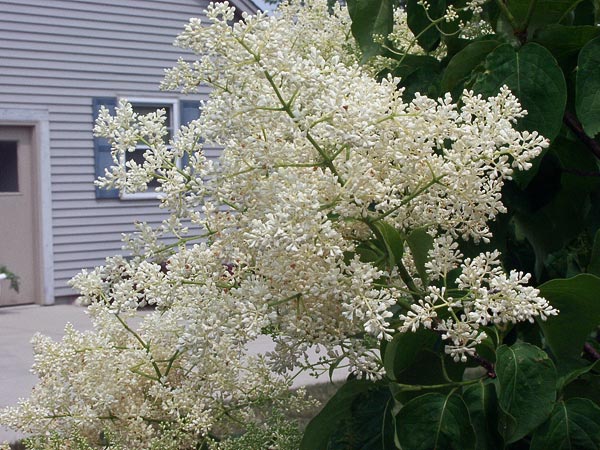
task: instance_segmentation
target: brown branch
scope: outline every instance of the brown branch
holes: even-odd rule
[[[475,353],[473,357],[478,363],[481,367],[485,368],[487,372],[487,376],[492,379],[495,379],[497,376],[495,371],[494,366],[491,362],[481,357],[479,354]]]
[[[596,361],[600,359],[600,353],[590,344],[585,342],[584,347],[584,352]]]
[[[565,111],[563,119],[564,122],[569,128],[579,139],[582,143],[586,145],[593,154],[600,160],[600,144],[592,138],[587,135],[583,129],[582,125],[574,114],[569,111]]]

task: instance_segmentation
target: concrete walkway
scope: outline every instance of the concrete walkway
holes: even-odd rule
[[[33,364],[33,355],[30,341],[35,332],[40,332],[57,340],[62,337],[65,324],[69,322],[78,330],[84,330],[92,327],[85,313],[85,308],[73,305],[58,305],[50,306],[26,305],[0,308],[0,407],[16,404],[18,399],[28,397],[32,388],[36,383],[37,377],[30,373],[30,369]],[[18,439],[20,434],[7,430],[0,426],[0,441]]]
[[[68,304],[61,305],[45,306],[31,305],[4,307],[0,307],[0,407],[16,404],[19,398],[26,398],[37,381],[37,377],[30,373],[30,369],[33,364],[33,355],[30,341],[33,335],[38,332],[58,340],[62,338],[65,325],[70,322],[77,330],[91,329],[91,324],[86,314],[86,308]],[[261,337],[251,345],[249,349],[250,353],[261,353],[273,349],[273,344],[268,337]],[[5,440],[13,441],[23,436],[15,432],[8,430],[0,425],[0,444]],[[311,384],[318,381],[303,373],[295,381],[295,385]],[[348,373],[343,370],[339,370],[333,375],[335,380],[345,379]],[[327,381],[329,377],[324,377],[323,382]]]

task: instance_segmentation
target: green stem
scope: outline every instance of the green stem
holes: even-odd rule
[[[166,367],[164,376],[167,377],[169,374],[172,368],[175,361],[183,352],[180,352],[178,349],[169,360],[168,363],[167,367]]]
[[[419,195],[426,191],[431,187],[439,182],[445,175],[439,177],[435,177],[431,180],[425,185],[417,190],[407,197],[403,199],[401,203],[393,208],[378,216],[370,219],[370,223],[374,223],[383,219],[390,215],[413,200]]]
[[[291,296],[287,297],[283,299],[277,300],[270,302],[267,303],[267,306],[272,307],[277,306],[281,304],[286,303],[292,300],[300,300],[300,299],[302,295],[301,293],[298,293]]]
[[[149,344],[142,339],[137,332],[136,332],[120,317],[118,313],[115,313],[114,315],[126,330],[131,333],[144,349],[149,357],[151,361],[151,365],[152,365],[157,377],[157,381],[162,384],[161,377],[162,379],[162,374],[158,366],[154,360],[151,353]]]
[[[500,9],[503,14],[509,22],[514,31],[516,31],[520,29],[519,25],[514,17],[511,12],[506,5],[503,0],[496,0],[496,2]]]
[[[397,265],[400,277],[410,291],[413,298],[418,301],[420,299],[420,295],[417,294],[419,291],[412,277],[402,262],[398,260]]]
[[[332,162],[331,157],[321,147],[307,130],[302,130],[306,132],[306,138],[317,151],[322,158],[323,159],[322,164],[331,170],[332,174],[338,178],[340,184],[343,185],[344,183]],[[269,72],[265,69],[263,72],[265,76],[275,93],[281,104],[283,109],[290,118],[294,120],[297,119],[290,107],[290,103],[285,101],[282,95]]]
[[[431,385],[414,385],[398,383],[391,383],[399,388],[404,391],[414,391],[433,390],[446,388],[451,387],[457,387],[469,385],[474,384],[479,382],[484,378],[477,378],[477,379],[455,382],[439,384]]]
[[[433,27],[437,27],[437,25],[445,20],[444,16],[432,21],[427,12],[426,8],[424,8],[429,20],[430,20],[430,24],[424,28],[421,32],[412,39],[408,45],[408,48],[402,53],[402,57],[399,61],[398,66],[402,65],[404,60],[410,53],[409,53],[418,41],[419,38]],[[398,54],[398,52],[396,52],[386,46],[386,48],[393,53]]]
[[[288,168],[312,168],[321,166],[317,163],[280,163],[282,164],[277,164],[266,166],[253,166],[241,171],[232,174],[227,176],[226,179],[230,179],[242,175],[253,172],[253,171],[269,169]]]
[[[526,31],[528,27],[530,22],[537,3],[537,0],[531,0],[525,20],[520,29],[524,31]]]
[[[185,238],[179,238],[177,242],[165,246],[158,250],[154,252],[155,255],[163,253],[172,250],[180,245],[194,240],[203,239],[211,236],[215,232],[207,232],[206,234],[190,236]]]
[[[291,109],[291,105],[299,93],[294,93],[290,101],[286,101],[274,80],[274,79],[267,69],[263,69],[263,73],[274,92],[282,107],[281,109],[295,122],[297,118],[296,117]],[[332,159],[316,141],[312,136],[308,130],[301,130],[306,133],[306,138],[317,151],[322,158],[323,159],[322,164],[331,170],[332,174],[336,176],[340,184],[344,186],[344,183],[332,162]],[[253,57],[256,63],[260,63],[260,56],[254,53],[250,47],[241,39],[236,39],[239,44]]]

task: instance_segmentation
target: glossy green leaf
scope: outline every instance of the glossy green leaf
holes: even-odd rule
[[[401,56],[401,59],[392,71],[393,75],[399,77],[403,78],[415,72],[416,70],[421,69],[428,70],[436,73],[440,71],[440,63],[437,59],[427,55],[416,55],[409,54]]]
[[[348,0],[348,10],[352,21],[351,30],[362,51],[363,57],[363,62],[376,55],[382,52],[381,45],[373,40],[375,35],[387,36],[392,31],[393,25],[393,2],[390,0]]]
[[[561,128],[567,95],[566,84],[563,74],[552,54],[546,48],[534,43],[528,43],[516,51],[510,44],[504,44],[498,47],[487,56],[484,63],[484,71],[477,75],[472,87],[477,92],[489,96],[496,95],[503,85],[507,85],[519,100],[524,109],[528,111],[528,115],[519,122],[519,128],[531,131],[537,131],[547,138],[552,139],[557,135]]]
[[[451,92],[465,80],[469,77],[474,69],[482,63],[486,56],[502,43],[494,40],[484,40],[482,41],[476,41],[471,43],[453,57],[448,64],[444,73],[441,84],[441,89],[446,92]]]
[[[600,408],[590,400],[581,398],[575,398],[565,401],[561,401],[557,403],[548,421],[538,428],[533,435],[530,448],[532,450],[595,450],[600,449]]]
[[[539,280],[544,276],[551,275],[562,278],[567,276],[567,272],[561,273],[550,269],[560,263],[567,267],[566,257],[568,253],[565,249],[581,234],[586,226],[586,218],[589,210],[590,194],[597,190],[600,185],[600,178],[591,176],[581,176],[577,173],[591,173],[596,165],[593,155],[584,145],[558,136],[548,150],[548,157],[545,157],[534,180],[528,186],[526,191],[514,192],[507,203],[515,208],[517,200],[523,203],[518,209],[513,219],[518,232],[527,238],[535,253],[535,275]]]
[[[439,73],[424,67],[423,67],[416,70],[401,80],[401,84],[404,89],[402,97],[404,101],[408,103],[414,99],[417,93],[433,98],[437,98],[441,95],[440,88],[441,75]]]
[[[334,438],[340,441],[341,437],[341,430],[345,428],[347,423],[352,420],[355,402],[364,398],[363,395],[380,390],[380,386],[372,382],[365,380],[350,380],[343,385],[329,401],[317,416],[313,418],[307,426],[300,446],[300,450],[328,450],[330,440]],[[383,406],[385,409],[385,402]]]
[[[465,364],[454,362],[452,358],[448,355],[444,354],[443,349],[444,344],[439,337],[430,349],[424,346],[407,368],[400,372],[396,372],[396,377],[399,384],[391,381],[390,388],[394,397],[399,403],[404,404],[420,395],[424,392],[413,386],[441,386],[438,388],[427,388],[427,392],[435,392],[445,394],[451,392],[454,388],[448,385],[448,379],[446,375],[452,380],[459,381],[463,379],[464,373],[466,368]]]
[[[344,450],[348,449],[379,450],[386,448],[383,444],[393,442],[394,435],[393,418],[391,414],[391,406],[393,402],[390,391],[386,386],[380,385],[364,393],[359,394],[353,402],[350,409],[350,413],[339,422],[330,437],[327,446],[327,450]]]
[[[466,387],[463,391],[463,399],[468,409],[475,432],[476,436],[476,450],[489,450],[504,449],[502,439],[497,430],[498,416],[498,407],[496,393],[493,383],[488,380],[482,380],[477,383]]]
[[[475,435],[466,405],[460,396],[452,392],[446,395],[438,393],[430,393],[414,398],[402,407],[396,417],[396,437],[403,450],[429,450],[433,449],[458,450],[464,450],[475,449]]]
[[[512,443],[524,437],[545,421],[553,409],[556,398],[556,389],[557,377],[554,365],[546,353],[537,347],[527,343],[518,343],[510,347],[504,344],[498,348],[496,366],[498,403],[504,414],[500,416],[499,431],[507,443]]]
[[[577,116],[583,127],[586,134],[593,137],[600,132],[600,37],[597,37],[586,44],[582,49],[579,55],[578,62],[578,69],[576,79],[576,110]]]
[[[557,24],[553,24],[539,30],[535,35],[533,40],[547,48],[553,55],[559,63],[563,64],[576,57],[581,48],[590,40],[600,35],[600,27],[592,26],[568,26]]]
[[[421,351],[426,348],[431,348],[438,341],[439,337],[436,333],[430,330],[420,328],[415,332],[399,333],[395,335],[391,342],[388,343],[383,354],[384,367],[388,378],[395,381],[399,381],[400,374],[411,366]]]
[[[423,229],[418,229],[411,232],[406,238],[406,242],[409,247],[418,273],[421,279],[425,282],[428,278],[425,266],[429,259],[428,254],[433,246],[433,237]]]
[[[600,375],[593,374],[588,372],[588,373],[581,376],[564,387],[562,394],[563,399],[582,398],[586,398],[594,402],[595,404],[600,405]]]
[[[373,224],[377,238],[383,243],[387,251],[389,267],[394,267],[402,258],[404,250],[404,239],[396,229],[392,225],[380,220]]]
[[[598,0],[581,0],[576,7],[573,12],[571,17],[563,22],[568,23],[568,19],[572,19],[572,25],[590,25],[594,26],[598,22],[597,18],[600,18],[598,15],[600,12],[600,4],[598,4]]]
[[[581,0],[507,0],[507,5],[519,25],[524,24],[528,14],[532,2],[534,2],[534,9],[529,23],[533,27],[561,22],[567,15],[570,11],[574,9]]]
[[[558,384],[558,389],[562,390],[564,387],[573,382],[582,376],[587,374],[591,372],[598,372],[600,369],[600,361],[595,361],[594,363],[590,363],[586,361],[585,365],[569,370],[561,376],[559,377]]]
[[[538,321],[542,329],[548,346],[557,358],[573,359],[579,357],[587,337],[600,323],[600,278],[590,274],[582,274],[568,279],[556,279],[545,283],[539,287],[541,296],[547,299],[551,305],[559,309],[559,315],[550,317],[547,321]]]
[[[598,230],[595,235],[591,253],[591,255],[587,270],[587,272],[596,276],[600,277],[600,230]]]
[[[432,0],[428,2],[429,5],[428,14],[418,0],[406,0],[407,22],[408,26],[415,36],[418,36],[417,42],[425,51],[433,51],[439,44],[441,39],[441,35],[438,29],[433,25],[430,19],[436,19],[442,16],[446,9],[446,0]]]

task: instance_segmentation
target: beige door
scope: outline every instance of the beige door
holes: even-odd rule
[[[20,278],[20,288],[18,293],[9,288],[8,280],[0,281],[0,306],[39,302],[38,295],[39,276],[36,252],[37,240],[35,214],[35,157],[32,144],[32,128],[24,127],[0,126],[0,266],[4,265]]]

